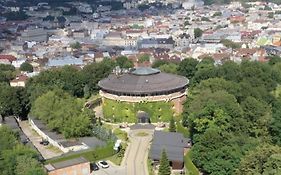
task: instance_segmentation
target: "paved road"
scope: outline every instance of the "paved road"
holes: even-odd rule
[[[44,159],[48,159],[59,156],[63,153],[61,152],[54,151],[50,149],[47,149],[47,147],[42,145],[39,143],[42,139],[39,135],[34,132],[31,127],[28,123],[27,121],[20,121],[19,124],[21,126],[22,130],[26,135],[32,143],[38,150],[44,158]]]
[[[137,130],[131,130],[129,134],[129,137],[131,142],[129,145],[124,158],[124,162],[122,162],[126,168],[126,174],[129,175],[148,175],[147,165],[147,161],[149,146],[152,136],[153,130],[143,130],[139,129]],[[140,136],[136,135],[140,132],[144,132],[149,134],[146,136]]]

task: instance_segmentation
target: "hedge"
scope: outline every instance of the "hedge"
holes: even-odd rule
[[[138,111],[143,111],[148,113],[150,117],[150,119],[152,123],[160,121],[168,122],[172,116],[173,116],[174,112],[172,108],[173,106],[171,102],[166,102],[162,101],[160,102],[142,102],[136,103],[124,102],[116,101],[108,99],[104,99],[103,102],[103,111],[104,117],[112,122],[122,122],[135,123],[137,122],[137,118],[136,116]]]
[[[71,153],[67,154],[64,155],[57,158],[50,159],[45,162],[45,164],[51,163],[55,163],[72,159],[80,157],[83,157],[89,161],[92,162],[110,157],[117,153],[114,149],[113,151],[113,144],[111,143],[103,147],[101,147],[93,148],[88,150],[76,152]]]

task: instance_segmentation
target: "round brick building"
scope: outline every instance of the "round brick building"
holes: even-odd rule
[[[160,70],[146,67],[142,67],[133,69],[127,73],[119,74],[111,74],[106,78],[101,80],[98,84],[100,88],[100,95],[104,98],[120,101],[131,102],[151,102],[164,101],[173,103],[173,107],[177,113],[182,112],[182,104],[186,97],[186,93],[187,87],[189,80],[185,77],[177,75],[161,72]]]

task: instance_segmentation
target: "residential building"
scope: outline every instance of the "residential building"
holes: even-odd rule
[[[44,42],[48,41],[48,38],[47,31],[46,31],[42,28],[31,28],[24,30],[21,34],[21,38],[19,38],[23,41],[29,41]]]
[[[184,165],[184,155],[189,147],[191,147],[191,140],[186,138],[184,138],[182,133],[172,132],[155,131],[153,137],[153,139],[150,150],[149,157],[151,159],[157,164],[160,160],[162,151],[165,150],[167,154],[167,156],[173,169],[183,169]]]
[[[15,87],[25,87],[26,83],[28,79],[28,76],[22,74],[22,75],[17,76],[16,78],[10,81],[10,86]]]

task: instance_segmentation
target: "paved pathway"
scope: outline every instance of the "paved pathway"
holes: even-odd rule
[[[55,151],[51,149],[47,149],[47,146],[44,146],[40,144],[40,142],[42,139],[39,135],[34,132],[31,127],[28,123],[28,121],[20,121],[19,124],[22,129],[22,130],[32,143],[38,150],[40,152],[44,159],[48,159],[59,156],[63,153],[61,152]]]
[[[148,175],[147,165],[147,161],[149,146],[152,136],[153,130],[145,130],[140,129],[136,130],[131,130],[129,133],[129,137],[131,142],[129,145],[125,155],[122,163],[126,168],[126,174],[129,175]],[[136,135],[140,132],[144,132],[148,134],[147,136],[140,136]]]

